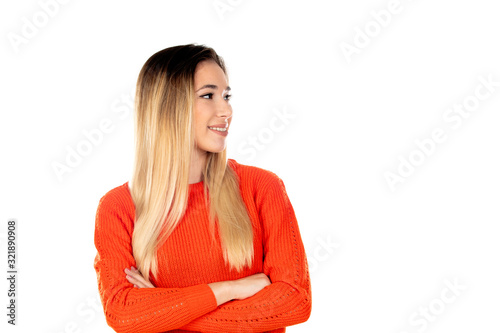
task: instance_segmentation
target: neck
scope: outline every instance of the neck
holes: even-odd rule
[[[205,151],[200,151],[196,148],[192,155],[189,173],[189,182],[187,183],[192,184],[197,183],[203,180],[203,168],[205,167],[207,156],[207,152]]]

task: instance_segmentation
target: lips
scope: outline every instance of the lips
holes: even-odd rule
[[[222,123],[224,124],[218,124],[207,126],[209,127],[215,128],[214,127],[220,128],[224,128],[228,127],[228,124],[226,123]]]
[[[219,135],[224,136],[224,137],[228,135],[228,127],[215,126],[213,127],[209,127],[207,128],[216,134]]]
[[[208,127],[209,129],[214,130],[220,132],[227,132],[227,128],[225,127]]]

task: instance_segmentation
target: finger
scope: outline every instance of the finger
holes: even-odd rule
[[[140,288],[156,288],[150,283],[151,282],[143,278],[142,275],[138,275],[135,280],[137,281],[136,284],[138,284]]]
[[[129,271],[127,274],[132,277],[136,280],[140,281],[144,283],[146,282],[146,281],[142,275],[138,272]]]
[[[125,269],[126,274],[135,280],[140,281],[146,282],[144,281],[146,281],[140,273],[141,272],[136,271],[128,270],[130,269]]]
[[[126,277],[129,282],[135,286],[133,287],[140,288],[145,288],[147,287],[144,283],[139,280],[134,278],[134,277],[127,275]]]
[[[137,281],[136,275],[135,275],[130,272],[128,272],[125,277],[128,281],[132,283],[136,283]]]
[[[145,280],[144,279],[141,275],[137,273],[133,273],[132,271],[128,271],[127,275],[126,276],[127,280],[132,283],[136,284],[140,283],[144,284]]]
[[[132,266],[129,268],[125,268],[124,271],[127,272],[139,273],[140,275],[140,271],[136,268]]]
[[[143,277],[141,273],[136,269],[133,266],[131,270],[126,269],[125,272],[129,275],[137,279],[144,279],[142,280],[146,281]]]
[[[130,282],[139,286],[139,288],[155,288],[154,286],[139,273],[136,273],[129,270],[127,273],[127,278],[129,281]]]

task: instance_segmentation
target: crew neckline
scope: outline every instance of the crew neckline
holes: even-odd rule
[[[204,183],[203,179],[202,181],[196,183],[188,184],[189,185],[189,189],[190,191],[202,189],[204,184]]]
[[[203,180],[201,181],[196,183],[188,184],[190,190],[201,188],[203,188],[204,181]],[[129,183],[128,180],[124,185],[130,193]]]

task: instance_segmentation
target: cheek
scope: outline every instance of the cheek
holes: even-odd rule
[[[210,130],[203,124],[198,123],[195,127],[195,131],[194,136],[195,134],[195,140],[200,141],[198,140],[204,141],[207,136],[209,135],[208,131]]]
[[[200,127],[198,130],[198,137],[206,137],[207,133],[207,130],[209,130],[203,127]]]
[[[193,113],[193,117],[194,123],[196,128],[201,127],[205,127],[208,125],[207,123],[209,119],[208,115],[209,113],[206,107],[202,107],[204,106],[198,104],[195,108]]]

